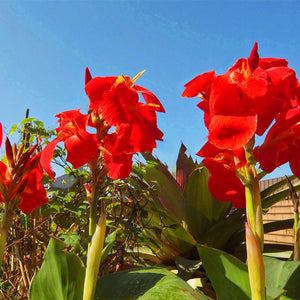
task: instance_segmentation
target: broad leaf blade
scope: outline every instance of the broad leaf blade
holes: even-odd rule
[[[264,256],[263,259],[264,259],[266,278],[266,285],[267,297],[270,299],[275,299],[282,295],[292,299],[299,299],[300,295],[300,262],[290,261],[282,261],[277,259]]]
[[[84,278],[85,274],[85,269],[80,259],[75,254],[62,252],[66,245],[63,243],[54,239],[50,239],[45,255],[44,261],[39,271],[35,275],[30,286],[29,299],[32,300],[63,300],[67,299],[78,300],[82,299]]]
[[[234,212],[228,217],[221,220],[217,223],[209,228],[209,230],[198,239],[201,243],[217,249],[224,249],[230,239],[234,239],[236,233],[244,229],[245,219],[245,212],[242,208]],[[245,234],[243,230],[242,240],[237,244],[239,246],[245,239]]]
[[[154,158],[151,154],[147,153],[143,153],[144,158],[148,161],[145,170],[144,179],[150,184],[155,186],[158,191],[158,201],[161,206],[175,217],[180,221],[182,220],[184,215],[183,210],[183,194],[182,190],[179,185],[171,174],[168,170],[166,166],[162,164],[159,160]]]
[[[97,283],[95,300],[104,300],[115,299],[130,300],[134,299],[147,300],[163,300],[168,299],[177,300],[191,300],[195,299],[206,300],[211,299],[200,292],[195,290],[180,278],[166,269],[153,267],[148,268],[139,268],[120,272],[107,275],[100,278]]]
[[[222,251],[212,248],[196,245],[205,270],[208,276],[211,281],[215,291],[219,300],[224,299],[251,299],[251,294],[248,274],[247,270],[247,266],[242,262],[234,257]]]
[[[288,179],[284,178],[283,179],[273,184],[265,189],[261,192],[261,198],[262,200],[266,198],[268,196],[272,194],[277,191],[283,187],[287,185],[287,180]],[[298,178],[297,177],[293,175],[288,177],[291,182]]]
[[[216,200],[210,193],[208,189],[208,185],[209,171],[203,166],[194,170],[190,175],[187,181],[184,191],[184,202],[185,220],[191,233],[196,237],[198,237],[214,224],[225,217],[231,204],[228,202],[221,202]]]

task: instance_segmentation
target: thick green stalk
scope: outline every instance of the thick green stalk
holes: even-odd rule
[[[294,253],[293,260],[295,261],[299,261],[299,216],[298,211],[296,212],[294,212]]]
[[[92,237],[95,231],[97,222],[97,202],[98,198],[97,187],[94,185],[92,189],[91,198],[90,210],[89,219],[89,236]],[[90,247],[90,242],[89,245]]]
[[[246,158],[249,164],[246,168],[245,180],[246,210],[248,223],[246,223],[246,238],[247,260],[248,270],[251,290],[252,300],[265,300],[265,273],[264,264],[262,256],[262,253],[264,245],[264,235],[262,213],[261,199],[259,181],[255,167],[256,163],[252,155],[252,151],[254,144],[254,138],[245,146]]]
[[[263,261],[259,243],[257,238],[252,231],[248,223],[245,224],[246,238],[247,261],[250,285],[251,290],[252,300],[265,300],[265,274],[264,263]]]
[[[96,224],[95,232],[94,232],[90,247],[88,251],[86,273],[84,285],[84,289],[83,300],[93,300],[94,298],[97,280],[101,258],[103,247],[105,237],[106,225],[106,217],[105,213],[101,213],[98,224]]]
[[[246,239],[247,259],[248,271],[252,296],[252,300],[265,300],[265,276],[264,263],[262,257],[262,252],[264,244],[262,215],[261,200],[259,188],[259,182],[256,175],[250,179],[252,180],[246,185],[246,201],[247,217],[249,224],[249,226],[246,222]]]
[[[250,225],[252,231],[258,239],[260,244],[261,250],[263,250],[264,244],[264,235],[263,224],[262,211],[260,191],[259,181],[254,167],[250,167],[250,170],[248,170],[248,181],[245,185],[246,203],[247,215],[247,219]]]
[[[10,219],[12,215],[12,213],[8,208],[7,210],[7,205],[6,203],[5,210],[5,211],[2,217],[2,221],[0,227],[0,269],[2,266],[2,262],[4,253],[6,248],[6,244],[8,233],[10,223]]]

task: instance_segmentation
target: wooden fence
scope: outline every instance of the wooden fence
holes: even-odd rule
[[[274,221],[285,220],[294,218],[293,205],[292,200],[288,197],[285,199],[280,201],[271,207],[268,212],[263,215],[263,222],[266,223]],[[270,233],[266,233],[264,237],[266,243],[272,243],[288,245],[293,245],[293,229],[289,229],[285,230],[281,230]],[[261,191],[281,180],[285,178],[283,177],[279,178],[261,181],[260,186]],[[282,189],[287,187],[286,184]]]

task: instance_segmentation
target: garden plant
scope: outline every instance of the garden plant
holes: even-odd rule
[[[157,113],[165,113],[164,107],[154,94],[137,83],[144,71],[131,78],[126,75],[93,78],[87,67],[85,74],[85,91],[89,101],[87,113],[75,108],[57,114],[59,126],[55,130],[46,130],[42,122],[28,117],[12,128],[9,135],[20,133],[22,138],[12,145],[8,136],[3,143],[3,130],[0,122],[0,146],[4,147],[6,153],[0,162],[0,199],[2,203],[0,232],[1,294],[2,299],[71,299],[279,299],[300,299],[299,231],[298,198],[300,171],[300,85],[294,71],[283,58],[259,58],[257,42],[248,57],[239,59],[221,76],[212,71],[200,75],[185,84],[182,97],[201,99],[197,105],[204,113],[204,123],[208,131],[207,142],[198,152],[199,163],[186,155],[186,146],[181,145],[173,172],[152,154],[158,140],[163,142],[163,134],[157,126]],[[289,228],[294,228],[294,247],[286,247],[290,255],[282,260],[269,253],[282,249],[281,245],[271,245],[264,242],[264,233]],[[294,219],[263,224],[263,215],[272,205],[290,195],[294,206]],[[289,163],[292,174],[261,192],[259,183],[266,175],[285,163]],[[53,170],[54,165],[62,167],[67,175],[61,185]]]

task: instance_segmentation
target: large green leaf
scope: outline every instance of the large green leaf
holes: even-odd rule
[[[227,214],[230,207],[230,202],[221,202],[216,200],[210,193],[208,189],[208,184],[209,172],[206,167],[202,166],[194,170],[190,175],[186,183],[184,190],[184,210],[185,214],[184,219],[188,226],[190,232],[197,238],[198,238],[205,232],[213,225],[220,220],[224,219]]]
[[[266,283],[267,299],[275,299],[282,295],[291,299],[300,299],[300,262],[288,261],[282,261],[277,259],[264,256],[264,260],[266,276]]]
[[[244,229],[245,219],[245,211],[241,209],[235,211],[230,215],[228,217],[221,220],[217,223],[209,228],[207,232],[200,237],[198,241],[206,245],[214,248],[223,249],[228,244],[229,239],[233,240],[235,233],[239,232]],[[242,238],[236,245],[237,247],[241,245],[245,238],[245,234],[243,234]]]
[[[247,266],[242,262],[234,257],[222,251],[212,248],[196,245],[205,270],[211,282],[219,300],[224,299],[251,299],[251,294],[248,274],[247,270]]]
[[[287,180],[288,179],[284,178],[283,179],[273,184],[265,189],[261,192],[261,198],[262,200],[274,193],[280,189],[287,185]],[[291,182],[292,182],[297,179],[297,177],[293,175],[288,177]]]
[[[211,299],[199,291],[194,289],[183,280],[168,270],[162,268],[152,267],[141,268],[124,271],[107,275],[100,278],[97,283],[95,300],[131,300],[135,299],[144,300],[164,300],[168,299],[177,300],[184,300],[201,299],[206,300]]]
[[[174,261],[176,256],[187,252],[197,243],[191,234],[183,228],[181,224],[171,215],[163,209],[157,206],[149,207],[149,203],[147,209],[148,213],[147,218],[144,218],[143,236],[147,239],[144,240],[146,246],[147,244],[158,257],[166,263],[170,261]]]
[[[76,300],[82,299],[84,278],[85,276],[85,269],[80,259],[74,253],[67,253],[62,250],[67,246],[63,243],[55,239],[50,239],[47,249],[45,253],[44,260],[40,270],[35,275],[30,286],[29,299],[32,300],[67,300],[69,299]]]
[[[175,217],[180,221],[184,218],[183,202],[183,198],[184,199],[182,190],[179,185],[174,178],[165,165],[148,153],[143,153],[143,156],[148,162],[145,169],[144,179],[149,183],[155,186],[158,192],[158,201],[161,206]]]

